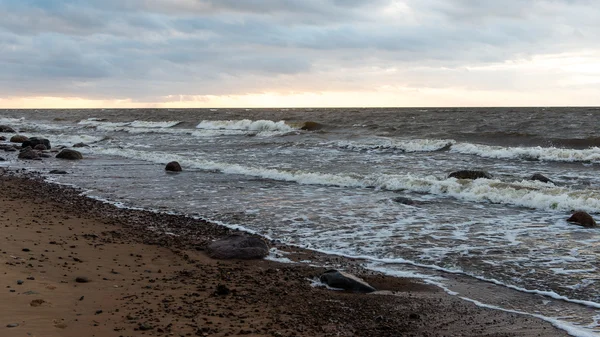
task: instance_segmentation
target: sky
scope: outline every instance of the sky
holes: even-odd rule
[[[0,0],[0,108],[219,107],[510,106],[600,106],[600,2],[591,0],[219,0]]]

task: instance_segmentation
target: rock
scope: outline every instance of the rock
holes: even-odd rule
[[[76,277],[75,281],[78,283],[88,283],[89,281],[90,280],[86,277],[83,277],[79,276],[81,277]]]
[[[266,242],[260,238],[241,235],[233,235],[222,239],[218,240],[208,245],[206,249],[208,256],[217,259],[261,259],[268,255],[269,251],[269,248]]]
[[[15,133],[15,130],[12,128],[6,125],[0,125],[0,132],[7,133]]]
[[[545,183],[554,183],[553,181],[541,174],[537,173],[536,173],[532,175],[529,180],[538,181]]]
[[[472,180],[482,178],[488,179],[492,179],[492,176],[488,173],[484,171],[470,170],[459,170],[461,171],[457,171],[450,173],[449,178],[464,179],[470,179]]]
[[[167,164],[165,168],[166,171],[175,172],[181,172],[182,170],[181,166],[180,165],[177,161],[172,161]]]
[[[18,157],[19,159],[32,160],[39,159],[39,157],[38,153],[33,150],[29,147],[28,147],[20,151]]]
[[[304,122],[303,124],[300,128],[301,130],[312,131],[318,130],[323,128],[323,125],[319,123],[311,121],[306,121],[308,122]]]
[[[154,327],[148,323],[146,322],[139,324],[138,329],[141,331],[146,331],[154,329]]]
[[[6,159],[2,157],[0,157],[0,162],[6,161]]]
[[[12,323],[10,324],[9,324],[5,327],[12,328],[17,327],[20,325],[17,323]]]
[[[230,294],[230,290],[227,286],[220,284],[219,284],[216,289],[215,294],[222,296],[226,296],[226,295]]]
[[[582,226],[585,227],[591,228],[592,227],[596,227],[596,223],[592,217],[592,216],[585,212],[581,211],[578,211],[573,213],[569,219],[567,219],[567,222],[571,222]]]
[[[42,299],[35,299],[37,300],[33,300],[30,302],[30,306],[35,307],[41,306],[41,305],[46,302]]]
[[[17,280],[17,284],[20,285],[21,285],[25,282],[22,280]]]
[[[72,160],[76,160],[83,159],[83,157],[81,153],[75,150],[69,149],[62,149],[56,156],[56,158],[61,159]]]
[[[46,149],[50,149],[51,147],[51,145],[48,139],[35,137],[31,137],[33,138],[30,138],[22,144],[23,147],[32,146],[30,147],[34,148],[39,144],[40,144],[44,145]]]
[[[6,141],[6,137],[2,136],[0,136],[0,141]]]
[[[416,205],[417,203],[415,201],[408,198],[402,197],[395,197],[391,199],[391,200],[397,203],[408,205]]]
[[[2,147],[2,149],[6,152],[15,152],[18,150],[14,147],[10,146],[5,146],[7,147]]]
[[[15,135],[10,138],[10,142],[17,143],[23,143],[29,140],[29,138],[25,136],[21,135]]]
[[[335,270],[328,270],[320,276],[320,280],[324,283],[331,287],[343,289],[349,291],[360,293],[369,293],[377,290],[371,286],[363,280],[353,275],[343,272]]]
[[[74,144],[72,147],[76,148],[89,147],[89,145],[79,142],[81,143]]]
[[[63,170],[52,170],[48,172],[50,173],[48,174],[67,174],[67,172]]]
[[[38,144],[33,147],[34,150],[42,151],[47,150],[47,147],[43,144]]]

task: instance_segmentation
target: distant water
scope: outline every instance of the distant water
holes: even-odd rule
[[[179,212],[254,231],[271,238],[317,250],[371,259],[378,269],[393,273],[418,265],[421,272],[444,270],[534,293],[540,293],[578,303],[582,308],[560,319],[583,326],[587,331],[598,325],[600,304],[600,278],[597,267],[600,254],[600,230],[586,229],[566,223],[571,209],[582,209],[600,218],[600,108],[521,108],[423,109],[255,109],[19,110],[0,110],[0,124],[9,124],[26,135],[48,137],[54,146],[86,142],[90,147],[81,149],[87,159],[77,162],[46,160],[39,162],[14,161],[15,154],[0,155],[10,160],[0,165],[46,171],[57,168],[68,170],[70,175],[51,177],[57,182],[73,184],[91,190],[88,194],[132,206]],[[492,174],[494,178],[469,181],[447,178],[450,172],[460,169],[482,169]],[[181,174],[165,174],[162,166],[170,160],[178,160],[185,169]],[[525,305],[512,309],[547,315],[544,308]],[[540,173],[555,181],[549,184],[528,180],[535,173]],[[400,196],[415,201],[412,206],[393,201]],[[308,130],[300,129],[308,120],[319,123]]]

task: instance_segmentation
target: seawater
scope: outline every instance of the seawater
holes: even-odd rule
[[[48,137],[54,146],[84,142],[91,147],[81,148],[86,160],[71,162],[48,159],[41,161],[17,161],[14,154],[2,155],[8,160],[0,165],[48,172],[52,169],[66,169],[69,175],[49,177],[55,182],[72,184],[90,190],[89,195],[131,206],[169,211],[196,216],[231,226],[241,227],[283,242],[339,255],[366,258],[372,268],[393,274],[408,272],[426,276],[431,281],[460,293],[491,283],[511,290],[502,297],[514,299],[509,303],[494,295],[472,300],[505,309],[556,318],[565,324],[574,324],[592,334],[598,331],[600,289],[597,262],[600,252],[600,230],[580,228],[565,221],[571,210],[582,209],[596,216],[600,213],[600,177],[596,174],[600,163],[599,108],[495,108],[491,109],[314,109],[68,110],[0,110],[0,124],[7,124],[28,136]],[[472,181],[447,178],[450,172],[461,169],[482,169],[492,174],[493,178]],[[179,161],[185,169],[181,174],[166,174],[162,166],[173,159]],[[535,173],[542,173],[554,181],[549,184],[528,180]],[[305,121],[319,122],[318,128],[302,130]],[[393,201],[400,196],[414,201],[411,206]]]

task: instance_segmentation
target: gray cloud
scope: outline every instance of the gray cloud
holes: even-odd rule
[[[485,72],[489,79],[481,80],[477,72],[465,73],[464,68],[527,58],[540,54],[554,54],[594,49],[600,29],[600,15],[594,2],[582,0],[519,1],[415,0],[398,1],[386,0],[279,0],[124,0],[86,1],[0,0],[0,70],[0,89],[4,96],[44,95],[95,98],[114,98],[152,101],[168,95],[230,95],[282,90],[365,90],[382,85],[395,84],[411,87],[440,87],[460,86],[468,88],[525,90],[535,82],[532,77],[515,86],[519,74],[509,71],[501,73]],[[538,77],[547,85],[565,74],[558,71]],[[382,74],[375,70],[395,68],[395,72]]]

